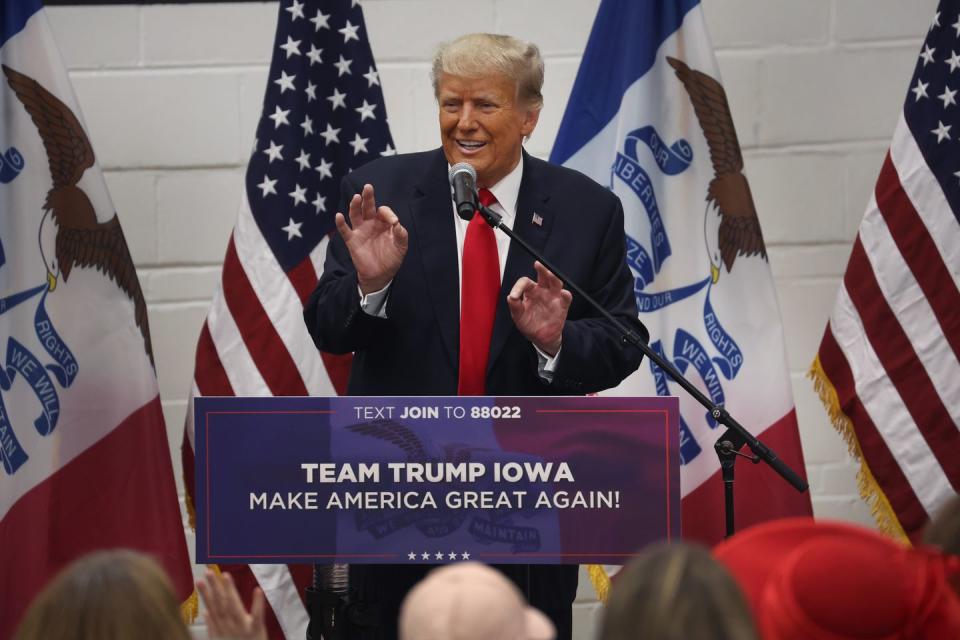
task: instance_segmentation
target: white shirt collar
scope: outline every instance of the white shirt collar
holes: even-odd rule
[[[523,154],[521,154],[520,160],[514,169],[497,183],[489,189],[493,194],[505,212],[509,219],[510,225],[512,228],[512,222],[515,217],[519,191],[522,179],[524,163]]]

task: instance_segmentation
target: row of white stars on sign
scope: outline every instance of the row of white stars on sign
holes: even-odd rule
[[[407,554],[408,560],[414,561],[420,559],[428,561],[429,560],[439,560],[441,561],[445,559],[452,560],[458,560],[456,559],[466,560],[470,560],[470,553],[466,551],[459,554],[455,552],[451,552],[447,554],[439,551],[434,554],[425,551],[420,554],[412,551]]]

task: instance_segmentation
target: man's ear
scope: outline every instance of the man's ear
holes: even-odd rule
[[[541,109],[539,108],[534,109],[530,108],[525,111],[524,120],[521,126],[521,132],[524,137],[528,139],[532,134],[538,122],[539,116]]]

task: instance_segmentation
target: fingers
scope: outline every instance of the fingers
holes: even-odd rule
[[[361,225],[363,220],[362,209],[362,198],[360,194],[354,194],[350,200],[348,214],[349,212],[350,226],[356,230]]]
[[[405,250],[407,246],[408,234],[407,230],[399,223],[399,219],[389,206],[380,206],[377,212],[379,220],[385,224],[390,226],[391,233],[395,244]]]
[[[218,591],[215,586],[216,577],[213,572],[208,570],[203,578],[197,581],[197,588],[204,603],[206,608],[205,619],[209,632],[211,636],[218,636],[222,634],[221,622],[220,618],[222,609],[217,596]]]
[[[377,216],[378,212],[375,201],[374,193],[374,189],[372,185],[368,183],[363,186],[361,198],[361,208],[362,218],[365,220],[372,219]]]
[[[508,295],[508,304],[519,304],[522,300],[525,293],[529,290],[536,287],[538,285],[528,277],[524,276],[517,280]]]
[[[559,290],[563,288],[563,282],[543,265],[539,261],[535,261],[534,266],[538,280],[538,284],[552,290]]]
[[[335,216],[335,224],[337,229],[345,243],[349,244],[351,238],[354,232],[346,222],[344,215],[339,211]],[[352,208],[352,202],[351,204],[351,210]]]
[[[223,597],[228,613],[235,617],[242,618],[246,611],[230,573],[225,573],[221,582]]]
[[[253,629],[257,631],[262,631],[261,636],[266,638],[265,615],[265,597],[262,590],[259,587],[254,590],[252,604],[250,613],[253,619]]]

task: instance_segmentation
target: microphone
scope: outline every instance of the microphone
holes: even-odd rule
[[[476,183],[476,171],[469,163],[461,162],[450,167],[448,178],[453,191],[453,199],[459,216],[463,219],[468,221],[472,219],[477,208]]]

